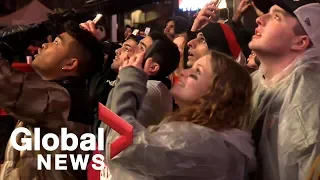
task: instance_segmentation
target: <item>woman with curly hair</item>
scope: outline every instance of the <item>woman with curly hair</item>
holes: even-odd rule
[[[174,113],[157,125],[146,128],[140,124],[136,117],[146,91],[147,74],[142,70],[151,68],[152,64],[147,61],[141,69],[142,56],[130,59],[119,72],[119,81],[115,88],[118,95],[114,97],[111,109],[134,127],[134,137],[133,144],[118,155],[111,159],[109,153],[105,154],[108,167],[101,174],[108,174],[108,179],[123,180],[220,180],[243,180],[248,178],[248,172],[255,170],[255,156],[250,134],[246,132],[246,120],[250,111],[252,91],[252,83],[248,72],[230,57],[218,52],[212,52],[196,61],[192,68],[183,70],[177,84],[172,88],[171,92],[180,107],[180,111]],[[120,136],[113,130],[107,129],[107,146]]]

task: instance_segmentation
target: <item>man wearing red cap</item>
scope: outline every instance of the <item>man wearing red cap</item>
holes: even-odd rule
[[[252,75],[255,94],[253,98],[254,111],[251,119],[253,130],[253,136],[256,141],[260,166],[257,179],[276,180],[305,180],[310,172],[313,163],[316,157],[320,152],[320,83],[320,22],[318,18],[320,17],[320,3],[316,0],[275,0],[269,11],[264,15],[259,17],[256,21],[258,25],[249,46],[255,53],[261,62],[260,69]],[[259,7],[261,1],[254,2],[258,8],[262,10],[267,8]]]

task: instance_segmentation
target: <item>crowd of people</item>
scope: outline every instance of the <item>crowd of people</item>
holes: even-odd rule
[[[34,25],[18,25],[0,30],[0,107],[4,113],[0,117],[2,126],[0,131],[3,135],[1,142],[1,167],[0,180],[100,180],[267,180],[313,180],[320,179],[320,47],[320,2],[316,0],[275,0],[268,2],[242,0],[234,16],[228,21],[220,21],[216,2],[211,2],[201,9],[192,22],[179,16],[168,19],[163,29],[157,31],[152,29],[150,33],[133,33],[132,27],[126,26],[125,39],[120,43],[104,42],[101,30],[93,21],[79,22],[69,21],[63,23],[63,28],[50,20]],[[54,151],[49,151],[44,148],[20,151],[14,148],[9,138],[13,128],[28,128],[34,143],[34,128],[39,127],[44,134],[53,133],[61,138],[61,128],[65,127],[78,137],[85,133],[98,134],[98,128],[104,128],[105,150],[85,151],[79,147],[72,151],[65,151],[60,147]],[[102,155],[104,159],[104,170],[96,170],[92,168],[93,160],[89,163],[86,170],[74,170],[69,158],[66,170],[37,170],[37,154],[45,155],[72,154]],[[110,157],[110,144],[120,137],[119,133],[98,119],[98,102],[103,104],[133,127],[133,144],[114,157]],[[25,51],[33,40],[42,40],[55,35],[55,39],[42,45],[31,64],[35,73],[25,73],[11,67],[15,55]],[[246,31],[241,22],[241,18],[250,8],[254,9],[257,15],[255,32]],[[20,134],[15,139],[19,145],[24,144],[26,135]]]

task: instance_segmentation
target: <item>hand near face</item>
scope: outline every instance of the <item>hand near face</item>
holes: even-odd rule
[[[124,61],[124,62],[120,68],[119,67],[120,72],[123,68],[130,66],[132,66],[141,70],[147,73],[147,70],[151,67],[152,63],[152,59],[150,58],[147,60],[143,68],[142,66],[143,62],[145,53],[143,52],[141,53],[136,55],[132,57],[128,60]]]
[[[80,27],[90,32],[91,32],[98,40],[100,35],[96,28],[96,26],[94,22],[90,20],[84,23],[82,23],[81,22]]]
[[[258,17],[264,15],[264,13],[257,8],[254,3],[253,1],[251,4],[255,11]]]

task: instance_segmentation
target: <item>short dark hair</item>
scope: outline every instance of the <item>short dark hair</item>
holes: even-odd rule
[[[153,39],[153,43],[147,50],[146,55],[146,59],[150,57],[152,58],[154,62],[158,63],[160,65],[160,69],[157,74],[157,76],[164,77],[169,76],[178,66],[180,59],[180,54],[177,45],[172,42],[169,38],[162,33],[157,32],[153,32],[148,35]]]
[[[130,31],[133,31],[133,27],[129,26],[131,25],[126,25],[125,28],[127,29],[128,28],[132,30]]]
[[[78,71],[79,75],[85,77],[85,78],[89,78],[94,74],[99,71],[101,71],[103,66],[104,60],[103,45],[96,39],[92,33],[81,28],[80,27],[77,23],[70,21],[66,23],[65,24],[65,32],[75,39],[76,40],[75,45],[74,52],[79,61],[78,67]]]
[[[128,36],[126,40],[130,40],[130,39],[135,41],[135,42],[139,43],[139,42],[137,38],[138,37],[132,34]]]
[[[153,31],[151,32],[150,32],[148,36],[150,36],[153,41],[160,40],[166,40],[164,41],[169,40],[171,41],[166,35],[158,31]]]

